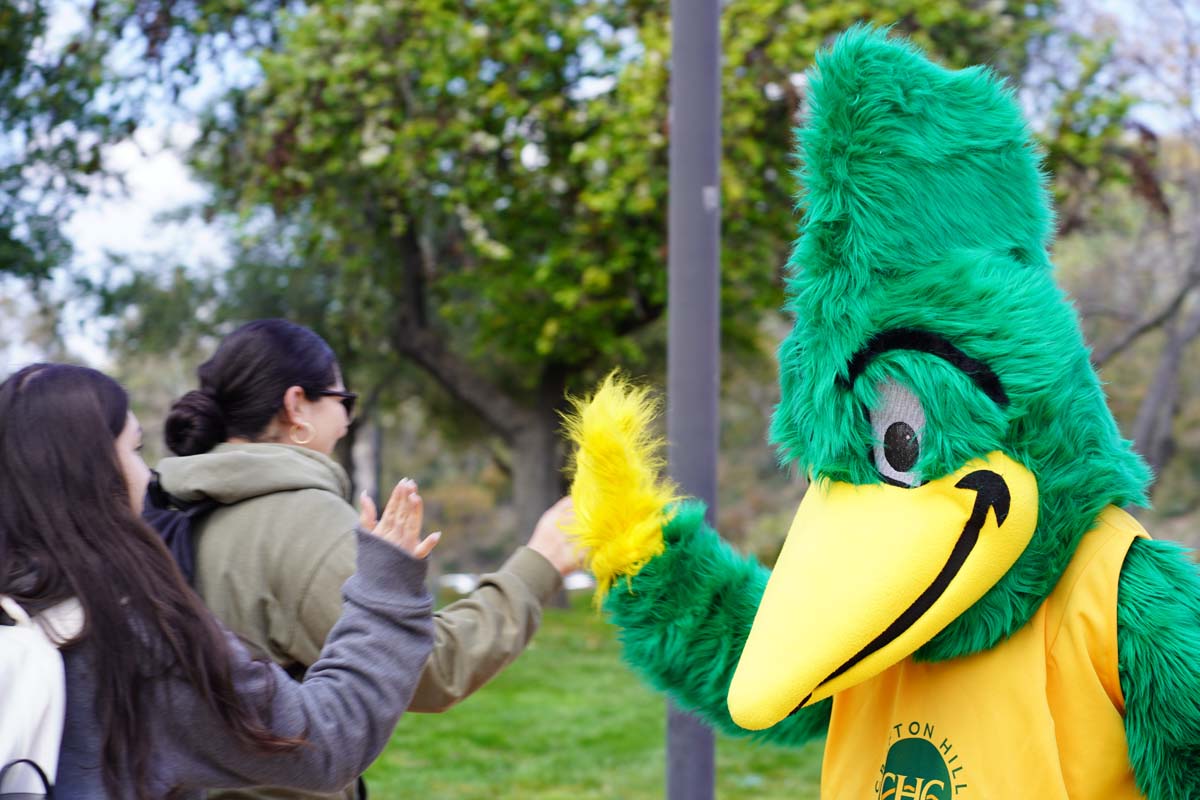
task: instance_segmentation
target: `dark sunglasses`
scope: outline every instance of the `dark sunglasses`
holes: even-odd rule
[[[353,392],[336,390],[323,390],[318,393],[322,396],[329,396],[338,397],[345,408],[349,417],[353,418],[358,394]]]

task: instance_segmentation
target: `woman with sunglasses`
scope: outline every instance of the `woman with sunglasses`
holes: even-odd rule
[[[56,796],[73,800],[194,798],[205,788],[275,784],[329,791],[346,784],[380,752],[410,699],[432,643],[431,600],[424,586],[425,564],[415,554],[431,547],[419,540],[420,512],[409,487],[398,487],[373,534],[356,531],[359,570],[345,585],[343,611],[302,684],[294,682],[274,664],[254,660],[211,616],[184,579],[156,534],[139,517],[150,474],[140,455],[141,431],[122,386],[94,369],[38,363],[20,370],[0,385],[0,592],[36,619],[56,619],[65,670],[65,717],[56,771]]]
[[[347,432],[353,395],[346,390],[333,353],[324,340],[307,328],[281,320],[259,320],[245,324],[223,340],[214,355],[198,369],[199,387],[176,401],[166,421],[166,444],[178,457],[164,459],[158,467],[162,489],[180,503],[213,503],[216,508],[200,518],[194,530],[195,588],[211,609],[252,647],[298,677],[313,663],[341,609],[340,586],[354,570],[356,545],[353,532],[360,519],[349,501],[350,482],[344,470],[330,457],[338,440]],[[562,576],[577,568],[578,557],[558,524],[571,508],[565,499],[544,513],[527,546],[519,548],[496,572],[484,576],[475,592],[435,614],[435,645],[409,710],[441,712],[475,691],[519,655],[539,625],[543,604],[559,589]],[[261,794],[227,794],[220,797],[313,797],[265,789]],[[350,786],[331,797],[354,798],[357,788]],[[366,523],[372,520],[368,499],[364,501]]]

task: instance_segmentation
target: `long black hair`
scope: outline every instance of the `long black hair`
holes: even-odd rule
[[[185,679],[228,724],[233,736],[271,752],[295,748],[300,740],[277,737],[266,729],[254,705],[236,692],[231,677],[229,644],[198,597],[190,589],[156,534],[135,515],[114,442],[126,425],[129,402],[123,387],[106,375],[88,368],[57,364],[37,364],[24,368],[0,384],[0,584],[0,593],[13,595],[23,606],[37,612],[69,598],[78,598],[85,615],[84,629],[66,648],[93,642],[97,718],[102,730],[103,779],[110,794],[117,796],[121,778],[132,779],[138,798],[148,797],[146,782],[151,749],[146,721],[152,679],[171,676]]]
[[[337,382],[338,368],[334,352],[321,337],[309,329],[282,319],[263,319],[246,323],[224,338],[213,356],[198,368],[199,388],[188,392],[173,404],[165,424],[166,445],[176,455],[190,455],[207,452],[219,443],[233,437],[256,440],[282,408],[284,394],[291,386],[300,386],[311,400]]]

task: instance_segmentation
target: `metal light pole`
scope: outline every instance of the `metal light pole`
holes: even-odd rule
[[[670,81],[668,267],[668,441],[669,473],[685,493],[706,501],[710,523],[715,522],[719,375],[719,254],[720,73],[719,0],[671,0],[672,44]],[[711,800],[714,796],[714,748],[712,731],[697,720],[669,704],[667,734],[667,793],[669,800]]]

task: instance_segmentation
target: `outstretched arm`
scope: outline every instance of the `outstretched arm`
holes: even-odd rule
[[[1118,654],[1120,681],[1126,704],[1125,726],[1130,758],[1137,784],[1150,800],[1167,800],[1171,798],[1200,797],[1200,572],[1185,550],[1173,543],[1135,539],[1128,553],[1120,578],[1118,609]]]
[[[661,443],[652,431],[657,408],[646,390],[631,386],[614,376],[608,377],[590,401],[576,403],[576,414],[567,418],[567,430],[577,449],[575,456],[576,473],[572,488],[576,523],[570,527],[599,583],[598,594],[620,630],[626,660],[650,682],[717,728],[734,735],[749,735],[731,720],[725,698],[767,582],[768,571],[751,558],[738,554],[704,522],[705,506],[696,500],[681,500],[672,484],[659,478]],[[755,736],[785,744],[799,744],[826,731],[832,702],[827,701],[801,711]]]
[[[560,575],[541,555],[527,548],[519,548],[497,572],[484,575],[476,589],[470,595],[447,606],[434,615],[435,633],[433,652],[427,661],[408,711],[438,714],[445,711],[475,692],[520,655],[540,625],[543,607],[562,584]]]
[[[677,504],[675,514],[663,529],[665,549],[628,580],[617,579],[603,605],[620,629],[625,659],[652,685],[668,694],[681,706],[695,712],[717,729],[735,736],[752,735],[731,721],[726,700],[730,683],[770,573],[753,558],[738,553],[704,522],[705,505],[693,500]],[[793,715],[754,737],[780,744],[799,745],[826,732],[832,700],[826,700]]]

